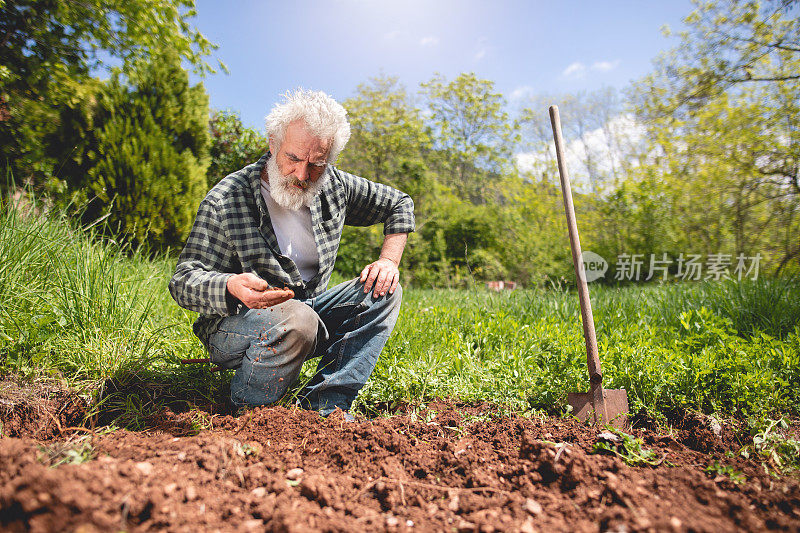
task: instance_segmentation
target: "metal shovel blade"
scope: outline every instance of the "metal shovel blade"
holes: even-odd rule
[[[599,424],[607,424],[620,429],[627,429],[628,423],[627,415],[629,408],[626,389],[602,389],[606,414],[604,418],[596,408],[592,392],[580,393],[567,393],[567,402],[572,408],[572,414],[582,421],[589,421]]]

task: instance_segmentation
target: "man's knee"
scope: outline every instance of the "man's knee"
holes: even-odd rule
[[[393,310],[400,307],[402,300],[402,295],[403,293],[402,286],[398,283],[393,293],[388,292],[384,295],[377,298],[372,297],[373,303],[381,305]]]
[[[401,303],[403,291],[401,284],[400,285],[399,281],[393,293],[391,294],[390,295],[387,291],[387,296],[388,296],[398,305]]]
[[[297,300],[291,300],[279,305],[282,316],[282,319],[278,327],[281,328],[280,335],[286,342],[306,355],[315,348],[319,330],[319,317],[311,307]]]

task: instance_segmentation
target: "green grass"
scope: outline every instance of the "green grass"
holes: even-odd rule
[[[800,383],[800,291],[796,285],[778,281],[653,286],[621,288],[591,287],[600,355],[607,388],[627,388],[632,411],[644,410],[655,415],[681,407],[728,415],[747,416],[768,412],[796,412],[799,394],[793,383]],[[493,294],[483,291],[451,291],[407,290],[402,316],[370,382],[361,395],[366,404],[388,399],[414,400],[440,396],[454,396],[469,400],[487,399],[509,405],[519,410],[546,409],[563,404],[566,391],[588,391],[584,343],[576,293],[526,289],[508,294]],[[757,326],[752,315],[723,302],[739,297],[738,305],[749,306],[748,298],[762,298],[764,294],[777,294],[772,308],[778,316],[761,315]]]
[[[176,260],[165,257],[153,259],[75,228],[63,215],[37,216],[4,203],[0,215],[0,360],[3,371],[36,378],[53,376],[92,393],[101,412],[112,413],[120,424],[137,427],[171,401],[212,402],[224,397],[228,376],[210,373],[206,366],[180,366],[180,358],[206,356],[190,329],[195,314],[181,309],[172,300],[166,287]],[[671,410],[685,408],[735,417],[795,415],[800,397],[800,287],[795,279],[762,279],[757,281],[652,285],[621,288],[590,286],[606,387],[627,389],[632,411],[643,411],[657,417]],[[559,412],[566,392],[588,390],[584,344],[576,294],[569,291],[536,289],[497,294],[481,290],[437,290],[407,289],[398,325],[358,403],[363,410],[382,402],[420,402],[443,396],[497,402],[518,411],[545,410]],[[314,363],[305,366],[304,377],[310,374]]]

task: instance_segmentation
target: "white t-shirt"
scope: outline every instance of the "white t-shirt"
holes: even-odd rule
[[[289,210],[277,204],[272,197],[265,181],[261,179],[261,193],[267,206],[273,227],[281,252],[295,262],[303,280],[308,281],[318,273],[319,267],[319,257],[313,233],[310,208],[306,206],[296,210]]]

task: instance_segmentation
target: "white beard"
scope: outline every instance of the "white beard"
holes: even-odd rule
[[[271,156],[267,161],[266,166],[269,185],[269,192],[275,202],[280,206],[286,209],[292,210],[296,210],[304,206],[310,207],[314,199],[321,191],[327,179],[327,170],[314,183],[307,179],[308,188],[304,190],[298,189],[292,185],[299,182],[294,176],[290,175],[286,176],[282,175],[276,161],[276,156]]]

